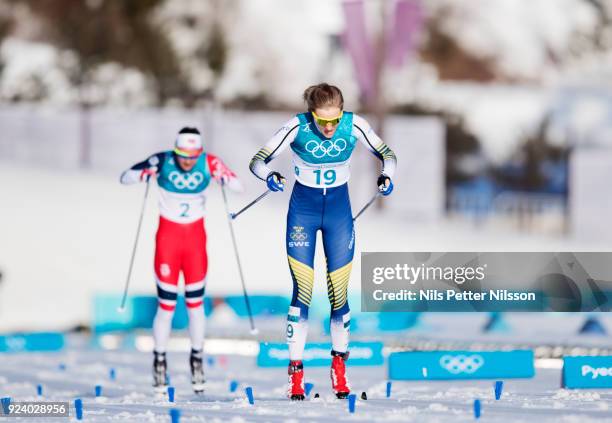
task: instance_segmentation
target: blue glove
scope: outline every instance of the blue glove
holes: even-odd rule
[[[393,191],[394,186],[391,180],[391,178],[383,174],[381,174],[378,179],[377,182],[378,187],[379,191],[382,195],[387,196]]]
[[[266,179],[268,189],[273,192],[284,191],[284,184],[286,181],[284,177],[278,172],[273,171],[269,174]]]

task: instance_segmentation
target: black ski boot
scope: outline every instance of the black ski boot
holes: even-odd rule
[[[192,349],[190,357],[190,364],[192,380],[192,388],[196,394],[201,394],[204,392],[204,388],[205,380],[203,366],[203,350],[196,350]]]
[[[166,353],[159,353],[154,351],[153,372],[153,378],[154,382],[153,385],[156,392],[161,393],[165,393],[168,384],[167,381],[167,368]]]

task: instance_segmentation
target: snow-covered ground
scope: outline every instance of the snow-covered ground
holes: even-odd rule
[[[503,397],[497,402],[494,397],[493,381],[419,382],[393,382],[391,399],[385,396],[387,376],[386,367],[349,367],[352,389],[358,396],[355,415],[349,414],[346,400],[337,400],[332,396],[328,368],[306,368],[306,381],[315,384],[310,396],[304,403],[292,403],[285,398],[286,368],[256,368],[254,358],[228,355],[214,355],[207,368],[207,390],[203,397],[194,396],[190,388],[187,353],[169,353],[169,368],[171,383],[176,389],[176,400],[174,404],[152,393],[150,372],[151,358],[149,353],[122,351],[105,352],[80,346],[82,339],[71,338],[73,346],[66,352],[55,354],[29,354],[5,355],[0,362],[0,397],[10,396],[13,401],[72,401],[81,397],[84,405],[84,421],[93,422],[127,421],[136,422],[170,422],[169,410],[176,407],[182,411],[181,421],[282,422],[311,421],[365,421],[455,422],[474,420],[473,403],[476,398],[482,402],[482,420],[499,422],[612,422],[612,392],[608,390],[594,391],[570,391],[559,388],[560,374],[558,369],[537,369],[536,378],[527,380],[505,380]],[[250,406],[243,391],[246,386],[253,387],[255,404]],[[235,394],[228,391],[232,379],[241,384]],[[94,397],[94,386],[100,384],[103,390],[101,397]],[[37,384],[43,385],[43,397],[36,396]],[[115,368],[116,380],[109,380],[109,370]],[[367,401],[359,399],[362,392],[367,392]],[[314,393],[320,393],[320,399],[313,399]],[[71,410],[71,421],[75,421],[74,410]],[[65,364],[65,370],[58,369],[60,364]]]
[[[494,401],[492,381],[464,382],[394,382],[392,398],[385,398],[386,367],[349,368],[354,392],[367,392],[368,401],[358,400],[356,415],[349,415],[346,402],[332,399],[327,368],[307,368],[307,380],[322,397],[295,405],[284,398],[286,369],[257,369],[254,356],[214,354],[214,364],[208,368],[208,387],[205,397],[194,397],[189,386],[186,338],[176,337],[169,356],[171,381],[178,391],[176,405],[153,395],[150,386],[150,341],[139,344],[143,352],[131,350],[102,351],[91,347],[87,338],[70,334],[67,347],[62,353],[44,354],[35,353],[3,354],[0,363],[0,397],[10,396],[14,401],[36,400],[36,385],[43,385],[43,400],[72,401],[78,397],[84,400],[85,421],[169,421],[169,408],[180,408],[183,421],[326,421],[330,420],[444,422],[473,420],[472,405],[475,398],[482,400],[482,418],[494,421],[545,421],[568,422],[612,421],[612,392],[561,390],[559,368],[538,368],[535,380],[506,380],[503,400]],[[0,180],[4,181],[0,198],[0,268],[5,276],[0,287],[0,331],[43,329],[63,329],[78,323],[90,324],[92,295],[97,292],[120,292],[123,285],[144,186],[120,187],[114,174],[53,169],[0,162]],[[500,227],[481,230],[445,221],[429,222],[415,221],[392,211],[371,210],[358,221],[358,250],[363,251],[434,251],[449,250],[548,251],[611,250],[611,242],[578,241],[568,238],[519,234]],[[507,317],[509,333],[482,334],[486,314],[463,315],[434,313],[423,315],[417,328],[400,333],[376,334],[355,333],[354,339],[377,339],[389,346],[400,346],[422,341],[443,344],[477,343],[503,346],[529,343],[610,348],[610,339],[575,336],[585,316],[577,314],[514,314]],[[265,292],[289,296],[290,286],[283,243],[287,193],[264,200],[235,222],[247,283],[252,293]],[[241,292],[220,192],[212,188],[208,208],[210,269],[208,291],[211,296]],[[151,266],[157,213],[154,195],[150,196],[132,283],[132,292],[154,294]],[[247,323],[225,312],[211,315],[207,331],[211,337],[246,336]],[[257,318],[262,338],[282,343],[283,319],[267,323]],[[325,309],[322,257],[317,256],[316,308]],[[322,333],[321,313],[313,313],[311,341],[329,340]],[[249,192],[231,197],[232,207],[246,203],[253,195]],[[253,386],[256,405],[249,405],[244,394],[244,386]],[[360,274],[354,271],[350,290],[358,291]],[[231,379],[241,382],[237,393],[228,392]],[[103,397],[94,398],[94,385],[103,385]],[[109,368],[116,369],[117,380],[109,380]],[[612,331],[610,318],[602,316],[603,323]],[[58,369],[61,362],[67,370]]]

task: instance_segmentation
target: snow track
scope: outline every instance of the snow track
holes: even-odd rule
[[[335,399],[330,388],[328,368],[306,368],[306,380],[314,384],[310,398],[303,402],[295,403],[285,399],[286,368],[257,369],[254,358],[231,356],[213,356],[207,367],[207,391],[202,397],[191,392],[187,353],[168,353],[170,384],[176,388],[175,404],[153,394],[150,371],[152,359],[149,353],[130,351],[103,351],[71,346],[66,352],[55,354],[6,354],[0,362],[0,397],[10,396],[13,401],[70,401],[72,405],[75,398],[82,398],[84,406],[84,421],[99,422],[121,421],[144,422],[170,421],[169,410],[174,407],[181,409],[181,421],[241,421],[276,422],[309,421],[411,421],[452,422],[473,420],[472,403],[477,397],[482,403],[482,418],[488,421],[505,422],[509,421],[568,422],[612,421],[612,391],[571,391],[559,389],[560,370],[539,369],[533,380],[506,380],[502,400],[494,401],[493,381],[431,382],[393,382],[391,399],[385,397],[386,367],[349,367],[351,385],[358,398],[355,415],[349,415],[347,401]],[[254,387],[255,404],[250,406],[243,391],[246,386]],[[228,392],[232,379],[240,383],[235,393]],[[102,384],[102,397],[95,398],[94,387]],[[37,384],[43,385],[43,397],[36,397]],[[112,367],[116,372],[116,380],[110,380],[109,372]],[[363,390],[367,392],[368,401],[359,399]],[[315,393],[320,393],[320,399],[312,399]],[[59,418],[44,421],[66,421]],[[65,364],[65,370],[60,370],[60,364]],[[76,420],[71,409],[71,420]]]

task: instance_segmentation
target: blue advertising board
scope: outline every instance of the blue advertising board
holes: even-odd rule
[[[574,389],[612,388],[612,356],[577,356],[573,357],[564,357],[563,360],[562,386],[565,388]]]
[[[121,302],[122,295],[114,293],[107,294],[102,293],[94,295],[93,302],[93,318],[92,327],[96,333],[104,333],[114,331],[128,331],[134,329],[151,328],[158,305],[157,297],[153,295],[134,295],[127,298],[125,310],[119,313],[118,307]],[[250,300],[251,312],[255,317],[286,316],[289,305],[289,299],[281,296],[269,295],[251,295]],[[206,316],[210,316],[218,304],[225,303],[235,312],[238,317],[247,318],[248,314],[245,303],[244,296],[234,296],[216,297],[204,296],[204,311]],[[188,315],[183,295],[179,295],[172,323],[173,329],[185,329],[188,325]]]
[[[383,342],[351,342],[349,349],[350,353],[350,366],[375,366],[384,364],[384,358],[382,352],[383,346]],[[289,352],[286,343],[260,343],[259,353],[257,357],[257,365],[260,367],[287,367],[289,360]],[[331,343],[307,343],[304,350],[303,359],[304,364],[310,367],[315,366],[330,366],[331,362]]]
[[[63,349],[65,343],[63,333],[57,332],[39,332],[37,333],[21,333],[2,335],[0,337],[0,352],[26,352],[57,351]]]
[[[517,378],[531,378],[535,375],[533,351],[529,350],[497,351],[466,351],[457,350],[453,351],[401,352],[389,354],[389,378],[393,380],[443,380]]]

